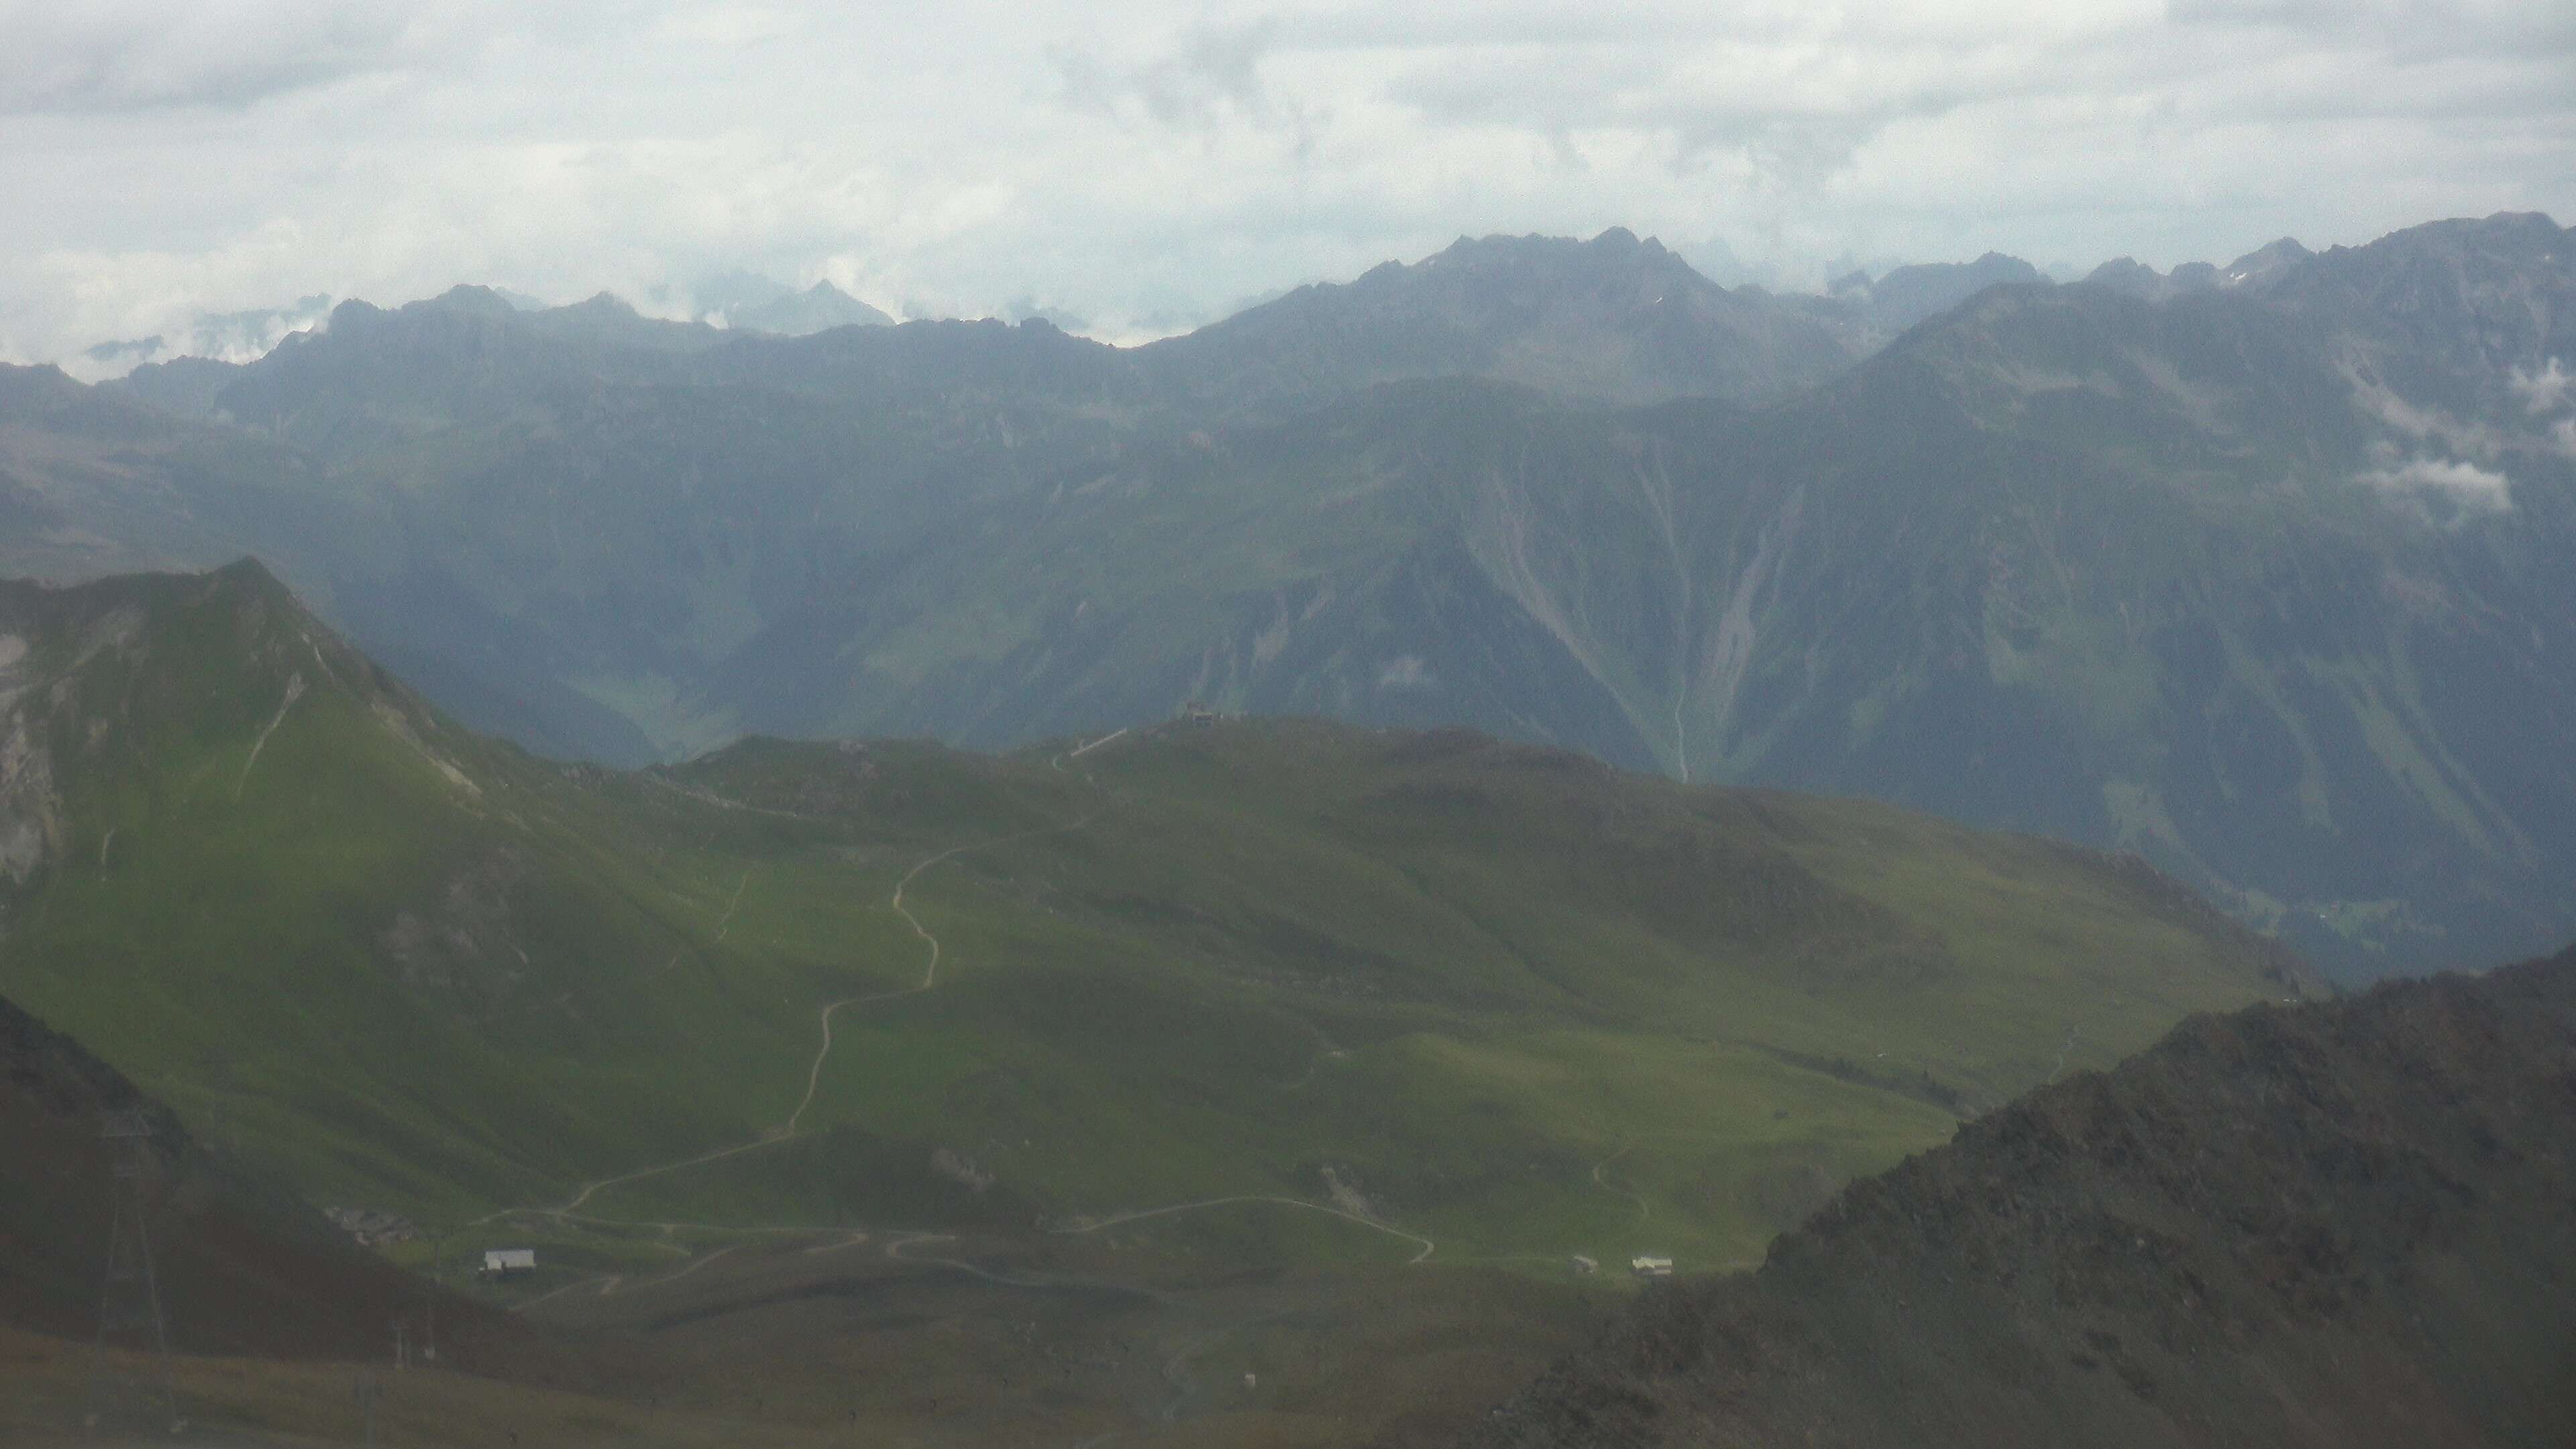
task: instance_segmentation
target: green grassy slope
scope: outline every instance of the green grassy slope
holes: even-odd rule
[[[191,1127],[314,1197],[521,1236],[668,1221],[712,1229],[837,1223],[990,1229],[1234,1257],[1559,1263],[1567,1253],[1667,1249],[1703,1265],[1742,1260],[1836,1184],[1945,1137],[1959,1114],[2142,1045],[2185,1013],[2299,991],[2293,964],[2150,872],[2032,839],[1983,835],[1874,805],[1687,787],[1479,737],[1269,721],[1167,727],[994,758],[923,745],[745,743],[679,769],[627,774],[541,762],[457,728],[315,622],[255,564],[206,575],[2,590],[0,865],[7,873],[0,988],[174,1105]]]

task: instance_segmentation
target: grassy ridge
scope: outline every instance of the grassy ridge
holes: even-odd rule
[[[319,627],[257,569],[0,594],[0,626],[27,642],[7,709],[21,764],[0,808],[40,846],[10,894],[0,987],[174,1104],[194,1127],[316,1196],[455,1222],[568,1202],[588,1183],[735,1147],[731,1155],[592,1192],[585,1217],[714,1225],[971,1224],[1235,1258],[1344,1258],[1539,1263],[1654,1246],[1706,1263],[1744,1261],[1835,1184],[1944,1138],[1959,1114],[2140,1046],[2185,1013],[2294,990],[2278,956],[2155,877],[2036,840],[1986,836],[1861,803],[1688,788],[1476,737],[1263,721],[1141,730],[1075,757],[1069,744],[996,759],[916,744],[743,744],[682,768],[634,775],[552,766],[461,731]],[[1290,1199],[1138,1218],[1121,1215],[1228,1197]],[[835,1015],[833,1050],[816,1065],[826,1005],[876,995]]]

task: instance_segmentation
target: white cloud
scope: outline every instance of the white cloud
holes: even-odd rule
[[[2401,0],[1904,1],[1860,6],[1690,0],[1103,0],[862,7],[816,0],[571,0],[540,6],[469,0],[0,0],[0,339],[42,357],[320,292],[395,302],[472,279],[562,298],[611,287],[641,300],[736,266],[970,315],[1041,296],[1121,332],[1178,325],[1246,296],[1435,250],[1460,233],[1638,229],[1695,255],[1729,253],[1777,281],[1816,283],[1840,256],[1966,259],[1993,247],[2044,261],[2225,259],[2285,233],[2323,247],[2439,216],[2541,208],[2576,219],[2576,6],[2557,0],[2438,5]]]
[[[2491,512],[2507,510],[2513,506],[2509,480],[2504,474],[2465,462],[2418,457],[2358,474],[2358,481],[2387,493],[2430,493],[2473,511]]]
[[[2547,415],[2576,402],[2576,373],[2569,372],[2561,358],[2550,357],[2543,368],[2535,370],[2514,368],[2509,381],[2513,390],[2524,399],[2528,411],[2534,415]]]
[[[146,0],[0,0],[0,114],[122,112],[251,105],[267,97],[368,74],[449,62],[471,52],[500,7],[464,0],[199,0],[185,5]]]
[[[86,382],[124,376],[141,364],[181,357],[198,357],[230,362],[248,362],[265,355],[291,334],[325,328],[333,299],[326,294],[313,294],[282,307],[224,314],[199,314],[181,329],[137,338],[116,339],[61,360],[67,373]]]
[[[1259,71],[1276,40],[1279,26],[1274,17],[1262,17],[1239,25],[1190,28],[1168,52],[1137,61],[1116,61],[1085,47],[1061,47],[1051,54],[1062,81],[1061,101],[1070,107],[1120,119],[1140,118],[1160,125],[1204,130],[1236,115],[1266,120],[1275,113]]]

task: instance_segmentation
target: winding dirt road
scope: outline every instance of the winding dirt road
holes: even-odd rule
[[[797,1135],[803,1114],[810,1108],[819,1086],[819,1075],[833,1048],[833,1017],[843,1009],[923,994],[935,988],[942,957],[942,944],[904,904],[904,893],[925,870],[960,855],[1013,842],[1076,831],[1088,826],[1098,815],[1094,811],[1067,825],[1039,829],[953,847],[918,862],[898,881],[891,899],[891,908],[929,948],[922,981],[912,986],[846,998],[820,1008],[821,1045],[810,1066],[806,1093],[777,1136],[779,1140]]]
[[[1594,1184],[1613,1194],[1633,1202],[1638,1209],[1640,1222],[1651,1218],[1651,1206],[1644,1197],[1630,1188],[1614,1184],[1606,1174],[1607,1169],[1633,1151],[1636,1145],[1632,1140],[1624,1143],[1608,1157],[1593,1165],[1590,1175]]]
[[[818,1095],[820,1075],[834,1051],[834,1018],[845,1009],[921,995],[937,988],[943,956],[943,944],[905,904],[905,894],[927,870],[963,855],[1012,843],[1082,830],[1099,817],[1096,810],[1068,824],[1023,831],[950,847],[917,861],[897,882],[888,905],[928,948],[922,978],[912,985],[842,998],[819,1007],[820,1043],[808,1065],[806,1090],[785,1122],[751,1139],[688,1157],[589,1182],[560,1206],[504,1208],[475,1221],[478,1226],[520,1213],[607,1226],[705,1229],[720,1232],[766,1233],[789,1230],[597,1218],[578,1211],[601,1191],[776,1146],[803,1136],[802,1120]],[[1234,1205],[1269,1204],[1332,1216],[1418,1246],[1407,1266],[1426,1262],[1436,1250],[1436,1240],[1330,1205],[1272,1195],[1246,1193],[1123,1213],[1050,1230],[1065,1235],[1087,1234],[1138,1221]],[[1022,1279],[1002,1275],[956,1258],[916,1258],[904,1251],[912,1245],[951,1240],[949,1235],[923,1231],[895,1232],[883,1249],[890,1260],[963,1272],[1001,1285],[1031,1289],[1091,1288],[1163,1297],[1151,1290],[1087,1279]],[[623,1279],[613,1277],[571,1283],[518,1307],[524,1310],[589,1283],[607,1282],[603,1292],[615,1292]],[[1123,728],[1056,757],[1056,768],[1129,733]],[[738,907],[749,875],[747,870],[719,924],[719,939]],[[674,1280],[731,1248],[698,1259],[676,1274],[634,1286],[639,1289]],[[1328,1039],[1322,1039],[1323,1056],[1343,1055]],[[862,1233],[836,1246],[845,1248],[866,1240]]]
[[[1105,1218],[1082,1221],[1073,1226],[1049,1229],[1059,1235],[1087,1234],[1136,1221],[1237,1204],[1267,1204],[1291,1207],[1333,1216],[1418,1245],[1421,1250],[1406,1264],[1410,1266],[1427,1260],[1437,1248],[1434,1240],[1342,1209],[1303,1200],[1270,1195],[1253,1194],[1222,1197],[1124,1213]]]
[[[821,1042],[809,1063],[806,1092],[785,1123],[748,1140],[688,1157],[585,1183],[571,1198],[554,1207],[524,1206],[502,1209],[474,1221],[477,1227],[521,1213],[567,1220],[601,1191],[776,1146],[802,1135],[801,1122],[818,1092],[820,1074],[834,1049],[834,1018],[842,1009],[919,995],[936,988],[943,945],[904,904],[905,893],[925,870],[967,853],[1019,841],[1080,830],[1097,818],[1097,811],[1065,825],[1046,827],[949,847],[918,862],[899,879],[889,904],[929,949],[924,974],[918,983],[896,989],[863,994],[828,1003],[819,1009]],[[724,917],[727,925],[742,896],[739,885]],[[619,1220],[586,1219],[612,1224]],[[633,1226],[657,1226],[640,1222]]]

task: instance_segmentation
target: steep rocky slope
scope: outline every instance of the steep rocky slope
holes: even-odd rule
[[[2085,1073],[1963,1128],[1953,1143],[1852,1187],[1774,1248],[1758,1273],[1655,1290],[1602,1344],[1555,1369],[1472,1437],[1492,1446],[2105,1446],[2551,1446],[2576,1439],[2576,951],[2479,978],[2439,977],[2333,1003],[2192,1020],[2151,1051],[2105,1074]]]
[[[486,1371],[527,1350],[531,1336],[506,1315],[437,1289],[366,1252],[307,1204],[263,1185],[186,1133],[172,1114],[75,1042],[0,999],[0,1161],[8,1165],[0,1202],[0,1323],[84,1340],[97,1332],[111,1220],[112,1171],[136,1160],[131,1143],[103,1137],[105,1114],[134,1114],[146,1127],[139,1192],[171,1348],[179,1352],[374,1359],[384,1350],[391,1321],[406,1318],[419,1333],[436,1311],[444,1362]],[[123,1348],[151,1342],[149,1328],[121,1330],[114,1341]]]

